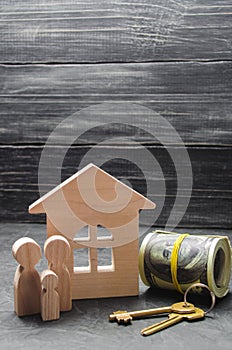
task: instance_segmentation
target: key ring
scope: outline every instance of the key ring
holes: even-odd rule
[[[214,307],[216,302],[216,298],[215,295],[211,289],[206,285],[202,283],[194,283],[194,284],[187,288],[186,292],[185,290],[184,298],[184,302],[187,306],[188,304],[187,299],[187,295],[190,290],[196,287],[201,287],[207,289],[210,293],[211,298],[212,302],[211,305],[207,311],[205,311],[205,315],[211,311]]]

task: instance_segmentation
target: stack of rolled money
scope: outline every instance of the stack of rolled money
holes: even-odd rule
[[[174,284],[171,264],[173,259],[173,249],[179,239],[181,234],[171,232],[159,231],[155,231],[148,234],[142,242],[139,254],[139,270],[142,281],[147,285],[167,289],[177,289],[184,292],[189,286],[195,283],[200,282],[208,285],[215,295],[220,298],[228,294],[231,272],[231,247],[228,237],[224,236],[188,235],[178,244],[176,267],[176,273],[177,283]]]

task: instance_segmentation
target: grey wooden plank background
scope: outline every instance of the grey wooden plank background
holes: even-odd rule
[[[179,1],[167,0],[119,0],[115,1],[101,0],[72,1],[56,0],[39,1],[33,0],[13,1],[1,0],[1,39],[0,44],[1,62],[110,62],[120,62],[165,60],[220,59],[231,59],[231,19],[232,5],[230,0],[183,0]]]
[[[144,106],[158,113],[171,123],[187,146],[193,170],[193,189],[190,204],[179,226],[230,228],[232,223],[231,209],[232,199],[231,171],[232,139],[232,2],[225,0],[182,0],[177,2],[172,0],[94,1],[74,1],[50,0],[38,2],[33,0],[8,1],[2,0],[1,4],[0,23],[0,151],[1,165],[0,174],[1,198],[0,217],[1,221],[43,222],[45,217],[28,215],[27,206],[38,197],[38,166],[43,146],[53,129],[66,118],[90,106],[109,103],[109,109],[107,113],[104,105],[98,107],[102,123],[107,122],[105,127],[92,128],[83,114],[79,114],[79,131],[85,132],[74,143],[66,156],[62,171],[63,179],[73,174],[85,153],[97,143],[116,136],[127,136],[127,141],[120,145],[120,139],[108,142],[113,147],[124,147],[130,155],[134,140],[143,144],[161,165],[166,180],[167,194],[164,207],[155,225],[165,225],[176,196],[176,176],[175,169],[164,147],[150,134],[141,129],[130,127],[118,122],[124,118],[116,104],[132,103]],[[130,181],[136,190],[146,194],[146,185],[142,174],[130,163],[116,160],[104,165],[105,169],[114,175]],[[172,136],[169,129],[158,125],[156,119],[147,119],[141,114],[140,119],[146,128],[158,131],[172,144]],[[155,190],[149,196],[159,204],[160,199]],[[152,171],[145,175],[155,183],[157,179]],[[101,150],[111,155],[106,143]],[[57,149],[62,146],[61,140],[57,139]],[[184,197],[188,195],[184,190],[180,193]],[[70,123],[66,130],[73,129]],[[108,123],[110,114],[112,124]],[[48,184],[53,185],[52,179]],[[181,212],[183,207],[176,210]]]
[[[44,143],[51,132],[61,121],[81,109],[92,105],[106,102],[129,103],[138,103],[159,113],[169,121],[180,134],[184,142],[188,144],[211,144],[232,145],[232,101],[231,97],[232,87],[232,63],[228,61],[212,62],[204,62],[192,62],[115,64],[67,65],[4,65],[0,66],[0,78],[2,82],[0,120],[1,125],[0,134],[3,143]],[[140,142],[150,142],[148,135],[138,134],[133,137]],[[109,111],[112,116],[112,122],[117,122],[120,112],[114,109]],[[96,133],[89,135],[87,140],[82,139],[83,144],[95,141]],[[85,130],[86,126],[85,119],[80,115],[79,128]],[[143,122],[152,129],[156,126],[157,120]],[[108,118],[103,106],[101,118],[103,122]],[[97,131],[105,137],[105,129]]]
[[[231,226],[232,175],[232,153],[230,147],[217,147],[209,149],[208,147],[189,147],[188,150],[192,164],[193,172],[193,187],[190,204],[187,211],[179,226],[188,227],[201,225],[204,227],[222,227],[226,228]],[[2,220],[7,221],[16,221],[29,222],[33,220],[36,222],[44,222],[44,215],[38,215],[34,216],[27,214],[27,208],[30,203],[38,198],[38,181],[37,177],[39,161],[43,146],[7,146],[1,147],[1,164],[4,164],[1,174],[0,180],[3,187],[1,198],[2,205],[1,214]],[[157,203],[158,208],[162,201],[157,190],[157,185],[160,179],[155,172],[142,175],[138,168],[123,160],[115,160],[112,152],[112,161],[105,164],[104,169],[114,176],[128,180],[136,190],[145,195],[147,191],[145,178],[151,180],[153,193],[149,193],[149,198]],[[175,201],[177,183],[175,169],[168,154],[162,146],[149,146],[148,149],[159,162],[162,166],[163,173],[166,180],[166,197],[164,207],[157,221],[156,212],[147,212],[147,216],[153,216],[157,226],[165,225]],[[66,179],[78,170],[78,166],[85,153],[92,147],[90,146],[77,146],[70,149],[65,159],[62,170],[62,180]],[[46,192],[53,188],[57,184],[52,182],[53,179],[48,179],[48,184],[44,188]],[[99,153],[104,159],[104,152],[109,156],[111,151],[103,147]],[[180,194],[184,199],[187,195],[187,191],[183,188]],[[181,206],[177,208],[177,214],[183,211]],[[5,161],[10,158],[10,162]]]

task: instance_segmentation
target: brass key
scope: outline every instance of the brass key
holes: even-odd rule
[[[173,312],[169,314],[168,319],[152,325],[143,329],[142,329],[141,333],[143,336],[147,336],[155,333],[166,328],[185,320],[191,321],[199,319],[203,319],[205,315],[205,312],[199,308],[195,307],[194,312],[189,313],[185,313]]]
[[[122,324],[126,325],[130,323],[134,319],[149,317],[155,315],[166,313],[170,313],[187,314],[195,313],[195,309],[194,305],[186,302],[178,302],[180,303],[176,303],[171,306],[150,309],[137,311],[127,312],[126,310],[124,311],[117,311],[109,315],[109,321],[113,322],[117,320],[118,324]]]

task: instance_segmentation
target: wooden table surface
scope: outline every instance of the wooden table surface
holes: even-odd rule
[[[182,296],[176,292],[147,289],[140,280],[140,293],[138,297],[115,298],[74,301],[72,311],[61,314],[61,318],[57,321],[43,323],[39,315],[21,318],[15,316],[13,305],[13,279],[17,263],[13,258],[11,252],[12,244],[19,238],[23,236],[29,236],[42,245],[46,238],[45,225],[39,224],[6,224],[0,225],[0,245],[1,249],[0,260],[1,277],[0,318],[0,343],[1,349],[66,349],[135,349],[149,348],[166,349],[194,349],[198,348],[215,350],[219,348],[223,350],[231,349],[232,339],[232,293],[230,292],[225,298],[218,300],[215,307],[205,320],[193,323],[183,322],[170,328],[149,337],[143,337],[139,334],[141,329],[165,318],[159,316],[155,319],[137,320],[131,325],[126,327],[108,322],[108,315],[113,311],[120,309],[134,310],[139,309],[166,306],[181,300]],[[232,230],[191,230],[191,234],[213,234],[228,235],[232,240]],[[37,266],[40,273],[47,265],[44,256]],[[206,296],[196,301],[206,306],[209,301]],[[182,229],[176,232],[187,232]]]

